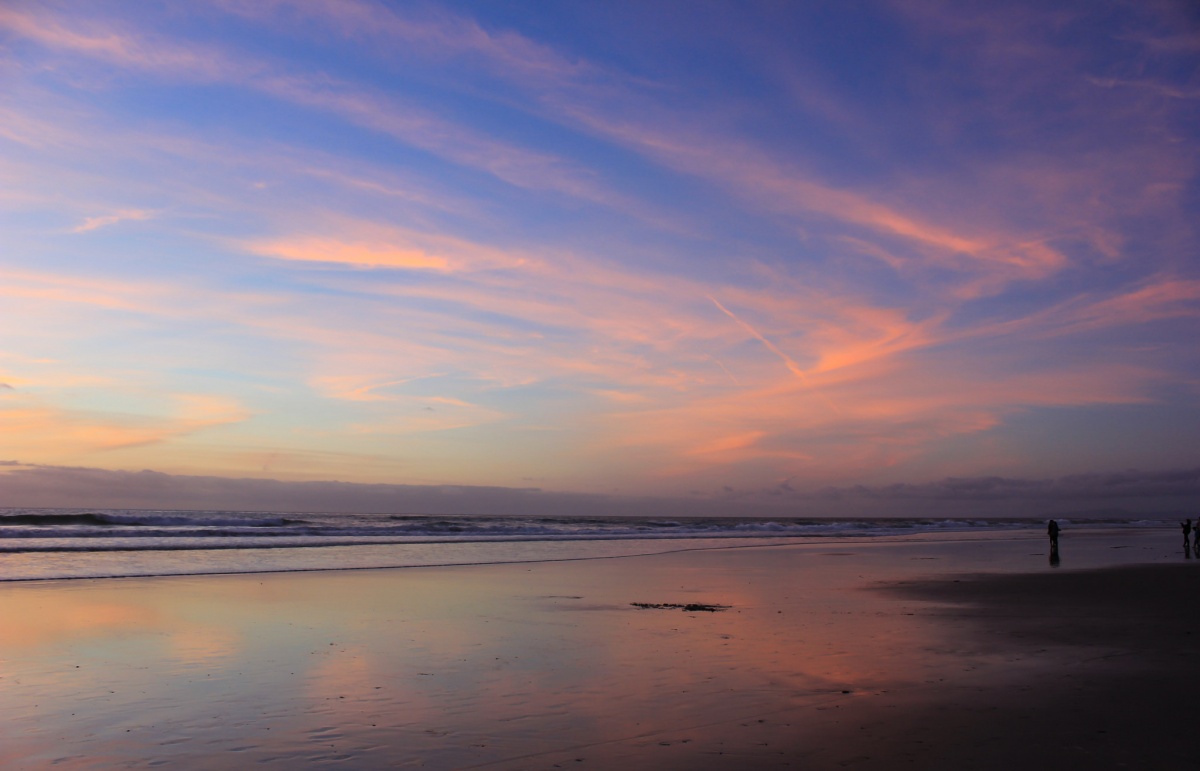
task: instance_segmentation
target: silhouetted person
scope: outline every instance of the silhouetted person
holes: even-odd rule
[[[1181,524],[1181,529],[1182,529],[1185,551],[1190,551],[1190,544],[1189,540],[1192,530],[1192,523],[1190,518]]]
[[[1047,532],[1050,542],[1050,549],[1049,562],[1052,567],[1056,567],[1060,564],[1059,547],[1059,540],[1060,527],[1056,520],[1050,519],[1047,525]]]

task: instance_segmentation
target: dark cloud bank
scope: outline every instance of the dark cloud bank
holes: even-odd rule
[[[1200,503],[1200,468],[1158,472],[1127,472],[1069,476],[1054,479],[952,478],[933,483],[829,488],[813,491],[799,491],[785,484],[766,490],[725,489],[715,495],[697,494],[690,498],[640,498],[552,492],[531,488],[366,484],[325,481],[305,482],[176,475],[146,470],[136,472],[26,464],[0,460],[0,506],[159,509],[231,509],[277,511],[329,511],[434,514],[499,514],[553,516],[649,515],[654,516],[718,515],[979,517],[1104,516],[1196,514]]]

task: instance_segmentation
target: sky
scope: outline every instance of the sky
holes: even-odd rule
[[[1084,487],[1186,478],[1186,495],[1200,497],[1200,13],[1191,2],[526,2],[499,3],[302,0],[141,2],[10,0],[0,4],[0,485],[12,505],[184,505],[161,481],[187,486],[186,505],[278,507],[322,485],[321,507],[368,505],[373,490],[470,491],[470,509],[539,492],[556,507],[610,499],[671,500],[707,513],[760,504],[794,506],[854,489],[873,502],[921,490]]]

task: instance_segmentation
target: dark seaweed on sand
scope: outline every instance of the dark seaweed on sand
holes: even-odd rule
[[[698,611],[711,612],[715,612],[722,611],[731,607],[726,605],[695,603],[684,604],[670,603],[653,603],[631,602],[632,606],[644,609],[680,609],[686,612],[694,612]]]

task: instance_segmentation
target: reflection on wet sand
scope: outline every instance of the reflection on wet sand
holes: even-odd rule
[[[631,767],[694,768],[699,759],[784,758],[798,742],[815,741],[858,704],[944,677],[936,630],[913,613],[928,604],[885,597],[859,588],[921,571],[963,569],[960,544],[868,546],[835,555],[802,548],[735,549],[588,562],[308,574],[65,582],[0,587],[0,615],[9,621],[0,642],[5,688],[0,693],[0,718],[9,729],[0,756],[11,767],[90,767],[96,763],[230,765],[342,762],[365,769],[415,763],[444,768],[494,763],[540,768],[579,758]],[[638,609],[633,602],[727,604],[721,613]],[[1016,541],[978,551],[1005,565],[1028,548]],[[982,656],[969,678],[994,677],[1002,662]]]

